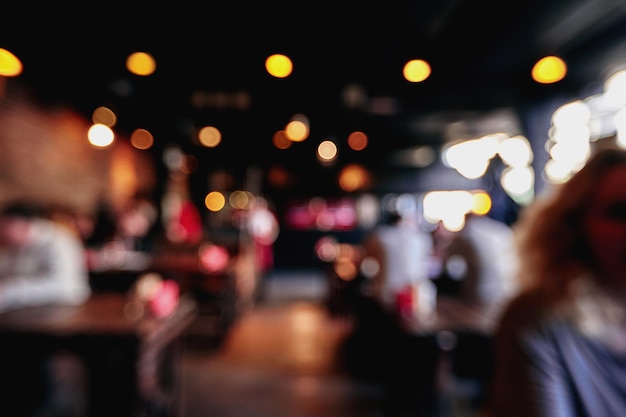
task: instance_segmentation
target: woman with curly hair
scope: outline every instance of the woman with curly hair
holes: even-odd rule
[[[604,148],[595,153],[584,166],[568,181],[559,185],[524,209],[514,227],[520,259],[520,282],[523,288],[509,303],[503,313],[495,337],[494,371],[490,394],[488,415],[494,417],[539,417],[622,416],[626,409],[626,150]]]

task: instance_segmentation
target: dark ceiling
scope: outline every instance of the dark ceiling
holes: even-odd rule
[[[1,13],[0,46],[11,50],[23,60],[25,70],[20,78],[46,104],[67,104],[89,117],[94,108],[105,103],[118,110],[118,129],[127,133],[140,126],[152,130],[157,142],[156,153],[173,141],[197,156],[204,171],[221,167],[235,171],[251,165],[267,168],[273,164],[283,164],[297,176],[309,179],[302,188],[315,192],[329,186],[325,182],[342,163],[361,162],[376,170],[390,169],[387,156],[395,150],[423,144],[437,144],[444,140],[440,132],[420,130],[420,119],[438,114],[445,123],[454,122],[466,112],[480,112],[503,108],[523,108],[558,94],[578,94],[600,80],[614,63],[626,62],[626,2],[619,0],[438,0],[393,0],[382,2],[332,1],[322,0],[314,2],[197,2],[187,7],[184,2],[169,2],[159,8],[150,3],[105,8],[105,3],[66,7],[54,2]],[[368,133],[371,147],[358,154],[345,149],[334,168],[318,167],[312,150],[324,138],[334,138],[342,147],[348,133],[356,128]],[[271,138],[296,113],[307,114],[312,128],[308,140],[283,152],[272,148]],[[558,54],[570,64],[566,79],[554,85],[538,85],[529,80],[532,63],[546,54]],[[136,50],[148,51],[157,59],[157,72],[151,77],[135,77],[124,71],[125,56]],[[434,72],[426,82],[411,84],[402,78],[401,67],[410,57],[428,59]],[[288,54],[294,61],[294,73],[286,79],[274,79],[264,72],[264,59],[275,52]],[[190,140],[192,128],[210,123],[222,129],[223,141],[216,149],[202,149]],[[347,86],[358,86],[366,100],[359,106],[346,107],[344,96]],[[193,95],[226,99],[202,107],[194,106]],[[235,108],[232,99],[243,93],[249,98],[249,107]]]

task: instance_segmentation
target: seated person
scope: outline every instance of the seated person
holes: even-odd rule
[[[91,293],[84,249],[80,239],[68,229],[41,216],[37,207],[29,203],[15,202],[4,207],[0,212],[0,311],[22,307],[49,304],[80,304],[87,300]]]

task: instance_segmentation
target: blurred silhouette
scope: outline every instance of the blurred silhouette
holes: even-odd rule
[[[18,202],[5,206],[0,213],[0,311],[27,306],[46,304],[50,303],[77,304],[84,302],[90,295],[90,290],[84,248],[79,238],[69,228],[46,219],[41,210],[31,203]]]
[[[400,314],[411,314],[417,300],[413,298],[414,291],[421,283],[432,284],[429,278],[429,260],[433,247],[433,241],[431,235],[424,230],[420,229],[418,224],[396,212],[390,212],[382,224],[365,238],[364,245],[366,256],[375,260],[378,266],[378,270],[372,278],[371,295],[387,310]]]
[[[466,214],[464,227],[458,231],[447,230],[441,221],[433,231],[437,249],[434,254],[440,265],[439,273],[433,281],[437,284],[439,297],[453,297],[461,300],[466,305],[479,304],[502,305],[517,292],[516,277],[519,266],[513,232],[507,224],[487,216],[470,212]],[[484,405],[493,369],[493,342],[490,335],[482,331],[465,329],[455,332],[453,342],[442,346],[449,365],[450,376],[456,385],[463,386],[472,409],[481,409]]]
[[[245,227],[251,238],[251,250],[255,265],[254,279],[246,283],[242,282],[241,289],[242,294],[249,294],[243,297],[244,300],[262,299],[265,282],[268,276],[274,268],[274,245],[280,231],[280,227],[278,219],[273,208],[270,207],[270,202],[263,197],[257,196],[252,202],[244,220]]]
[[[501,302],[507,299],[517,291],[516,276],[518,265],[517,254],[512,230],[507,224],[484,215],[478,215],[470,212],[466,216],[464,228],[453,235],[445,251],[443,262],[444,268],[447,276],[458,282],[456,294],[469,300],[484,302]]]
[[[418,336],[406,331],[402,320],[418,313],[419,303],[424,302],[420,294],[422,284],[427,285],[433,302],[436,295],[434,285],[428,276],[429,260],[433,244],[430,234],[409,219],[396,212],[390,212],[381,224],[364,238],[365,258],[373,259],[378,266],[377,272],[367,278],[370,284],[360,297],[352,298],[355,320],[352,332],[344,344],[342,355],[347,370],[357,377],[381,382],[384,390],[383,406],[386,416],[428,416],[435,412],[437,403],[436,376],[439,351],[435,338]]]
[[[89,298],[91,293],[83,245],[76,231],[64,224],[49,219],[42,209],[33,203],[18,201],[5,206],[0,213],[0,312],[29,307],[54,304],[67,305],[81,304]],[[5,347],[0,368],[3,372],[0,389],[4,395],[3,409],[13,416],[31,416],[37,410],[47,416],[60,416],[80,406],[81,397],[76,391],[80,385],[82,366],[74,356],[62,351],[50,356],[40,353],[45,347],[34,344],[30,346],[20,346],[20,357],[29,357],[26,361],[18,361]],[[68,395],[70,390],[77,395]]]
[[[521,291],[506,307],[495,336],[495,370],[490,399],[490,417],[573,416],[623,416],[626,403],[626,151],[614,149],[604,149],[596,152],[580,171],[523,210],[513,230],[517,233],[521,267],[520,272]]]

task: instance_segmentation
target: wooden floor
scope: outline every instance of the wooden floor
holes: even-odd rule
[[[183,368],[183,417],[370,417],[381,416],[381,388],[374,383],[356,381],[345,373],[338,355],[338,349],[350,328],[349,322],[343,318],[330,315],[324,303],[325,289],[318,278],[301,276],[271,281],[280,287],[267,288],[266,297],[237,320],[219,347],[215,349],[191,347],[186,350]]]
[[[268,281],[261,301],[244,313],[236,320],[223,341],[215,347],[206,347],[190,344],[185,350],[182,370],[183,396],[181,415],[185,417],[440,417],[474,417],[478,416],[459,393],[441,393],[441,403],[436,414],[391,414],[384,405],[386,396],[379,381],[347,374],[340,352],[343,342],[351,330],[351,322],[340,314],[331,314],[327,302],[329,294],[325,279],[317,275],[281,275]]]

